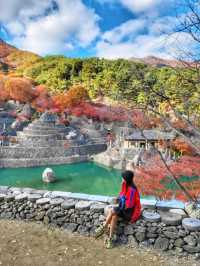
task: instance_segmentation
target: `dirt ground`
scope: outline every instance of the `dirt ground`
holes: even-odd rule
[[[37,266],[55,266],[59,265],[74,266],[96,266],[100,265],[107,266],[129,266],[174,266],[178,265],[187,266],[195,266],[200,265],[198,262],[184,261],[181,259],[166,257],[155,252],[129,248],[120,248],[118,247],[111,250],[106,250],[103,244],[103,240],[95,240],[91,238],[73,235],[58,229],[47,228],[41,224],[20,222],[14,221],[0,220],[0,265],[7,266],[22,266],[26,265]]]

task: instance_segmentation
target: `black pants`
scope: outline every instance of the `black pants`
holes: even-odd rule
[[[121,209],[119,207],[115,207],[114,210],[115,214],[119,217],[126,221],[130,221],[133,213],[133,208]]]

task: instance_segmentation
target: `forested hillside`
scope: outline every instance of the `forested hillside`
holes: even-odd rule
[[[165,94],[178,107],[181,112],[183,111],[189,114],[199,112],[199,102],[200,88],[198,84],[198,74],[195,68],[181,68],[159,67],[153,67],[149,65],[122,59],[114,60],[110,60],[94,58],[86,59],[78,59],[67,58],[60,56],[47,56],[49,57],[40,58],[33,63],[28,65],[24,64],[18,68],[17,72],[22,76],[31,78],[38,84],[45,84],[53,94],[67,90],[72,85],[78,83],[82,83],[88,90],[91,98],[96,98],[100,96],[108,97],[112,100],[123,102],[132,102],[136,104],[144,104],[150,101],[162,108],[162,104],[166,101],[161,97],[159,99],[159,94]],[[157,98],[151,96],[157,91]]]
[[[11,77],[18,77],[27,78],[33,80],[35,86],[40,85],[45,85],[50,94],[52,95],[65,93],[71,86],[79,84],[85,87],[88,92],[91,99],[95,99],[99,97],[126,104],[127,102],[133,105],[150,105],[159,109],[159,111],[166,110],[167,100],[169,97],[170,103],[175,106],[177,110],[189,117],[200,113],[199,101],[200,93],[199,78],[199,74],[196,68],[189,67],[189,68],[180,67],[173,68],[169,66],[155,66],[150,64],[146,64],[132,60],[126,60],[122,59],[114,60],[110,60],[95,58],[82,59],[78,58],[67,58],[63,56],[52,56],[40,57],[35,54],[17,49],[1,41],[0,54],[0,60],[3,66],[8,68],[2,70],[4,76]]]

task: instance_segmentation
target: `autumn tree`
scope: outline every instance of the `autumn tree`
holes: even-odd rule
[[[5,83],[5,89],[11,99],[24,103],[30,102],[32,101],[34,97],[34,93],[31,82],[30,81],[23,78],[9,78]]]
[[[81,85],[73,85],[67,92],[60,94],[58,94],[52,97],[54,102],[55,107],[56,107],[61,111],[63,111],[68,108],[71,108],[81,103],[82,102],[89,100],[89,96],[87,90]]]
[[[9,99],[9,95],[5,88],[5,83],[7,78],[5,77],[7,76],[1,75],[0,76],[0,102],[3,102]]]
[[[53,101],[51,96],[50,95],[48,91],[48,88],[44,85],[39,85],[34,88],[34,98],[32,102],[32,106],[38,111],[41,112],[45,112],[43,111],[48,110],[52,109],[53,105]]]
[[[172,143],[172,147],[173,149],[178,151],[181,152],[182,155],[195,155],[195,151],[183,138],[179,137],[175,139]]]
[[[136,182],[142,194],[147,195],[154,195],[158,198],[163,199],[169,199],[173,196],[176,196],[177,199],[184,200],[186,201],[188,198],[182,191],[178,185],[174,182],[160,157],[157,155],[149,160],[148,164],[140,166],[136,170]],[[179,181],[190,193],[192,197],[197,198],[199,193],[200,168],[200,157],[184,156],[177,161],[172,162],[169,166],[170,170],[173,174]]]

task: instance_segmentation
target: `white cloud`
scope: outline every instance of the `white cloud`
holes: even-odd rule
[[[113,43],[116,43],[120,41],[124,38],[128,36],[129,38],[130,39],[136,35],[137,33],[143,29],[144,29],[145,23],[145,19],[133,19],[121,24],[121,25],[117,27],[110,31],[105,32],[102,37],[103,40]]]
[[[182,33],[178,33],[174,35],[168,35],[167,33],[175,22],[175,19],[172,17],[165,17],[161,18],[157,18],[154,22],[147,18],[131,20],[119,26],[108,32],[104,33],[103,38],[98,42],[96,48],[98,57],[103,57],[111,59],[116,58],[123,58],[138,57],[140,58],[148,56],[155,56],[165,58],[172,58],[176,55],[177,56],[180,50],[180,47],[186,47],[190,48],[193,43],[191,39],[188,34]],[[132,25],[138,25],[138,31],[135,32],[136,28]],[[143,27],[146,31],[140,31]],[[130,25],[126,29],[125,25]]]
[[[147,10],[152,9],[162,1],[160,0],[120,0],[123,5],[128,8],[133,12],[142,12]]]
[[[37,1],[37,5],[31,0],[27,0],[32,7],[32,9],[28,7],[27,3],[19,7],[19,3],[14,8],[12,14],[8,12],[6,18],[7,24],[5,24],[10,33],[14,35],[13,43],[19,47],[28,50],[41,54],[58,53],[73,49],[74,46],[79,47],[85,47],[91,44],[91,43],[98,35],[100,31],[98,24],[99,17],[95,14],[94,10],[90,9],[83,4],[81,0],[56,0],[57,8],[53,10],[52,7],[52,2],[49,0],[45,0],[48,5],[41,5],[41,1]],[[48,7],[48,13],[46,15],[47,10]],[[11,2],[13,0],[7,0]],[[50,8],[52,12],[49,12]]]
[[[107,43],[103,41],[99,42],[97,45],[97,53],[99,57],[102,57],[110,59],[119,58],[127,58],[136,57],[140,58],[152,55],[159,57],[165,58],[169,58],[171,54],[167,54],[165,49],[165,36],[156,36],[141,35],[143,36],[139,36],[133,41],[135,42],[121,42],[113,44]]]
[[[33,0],[1,0],[0,7],[0,21],[5,22],[13,21],[17,18],[25,19],[31,16],[37,16],[43,14],[43,13],[48,7],[52,5],[52,0],[45,0],[41,1]]]

